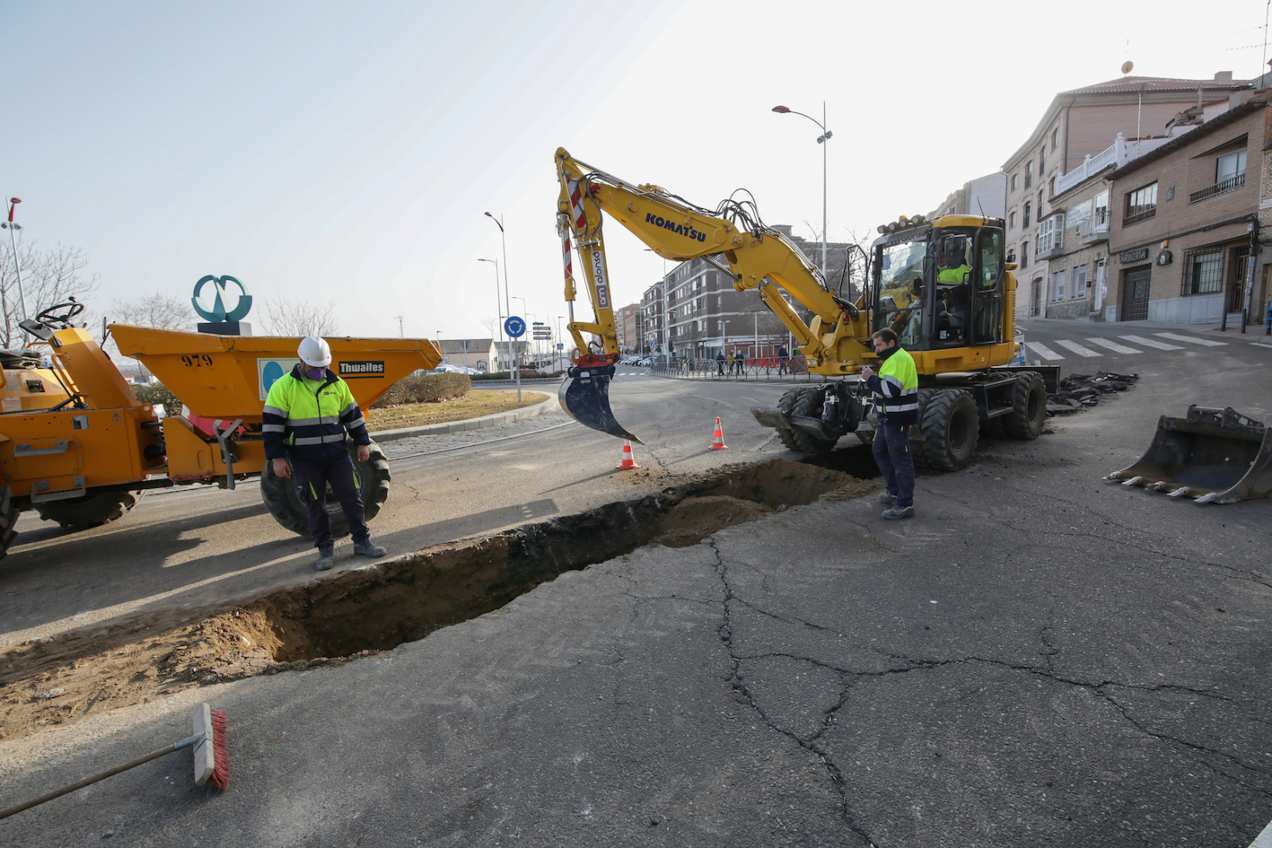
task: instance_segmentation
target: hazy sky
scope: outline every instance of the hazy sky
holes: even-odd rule
[[[817,114],[826,99],[830,126],[830,235],[833,240],[907,213],[926,211],[967,179],[996,170],[1032,129],[1056,91],[1117,77],[1123,60],[1134,59],[1136,74],[1207,78],[1224,69],[1246,78],[1260,71],[1265,3],[1214,0],[1186,14],[1161,3],[1066,2],[1038,8],[1009,3],[594,2],[538,3],[35,3],[0,0],[5,72],[0,193],[21,196],[26,238],[82,246],[103,283],[93,306],[100,315],[111,301],[161,291],[184,297],[204,273],[235,274],[259,297],[307,297],[337,303],[342,333],[394,336],[402,313],[408,335],[485,335],[496,310],[493,269],[475,257],[500,258],[498,231],[483,210],[505,215],[514,311],[563,316],[560,247],[554,228],[556,146],[631,182],[655,182],[708,207],[741,185],[754,191],[766,222],[821,227],[821,160],[816,128],[799,117],[772,114],[775,103]],[[662,262],[611,220],[606,229],[617,303],[632,302],[662,271]]]

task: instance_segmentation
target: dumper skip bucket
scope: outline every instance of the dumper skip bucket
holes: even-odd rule
[[[1172,498],[1190,497],[1200,504],[1213,503],[1226,504],[1272,495],[1272,429],[1230,408],[1220,409],[1191,405],[1185,418],[1161,416],[1149,449],[1137,463],[1105,476],[1106,480],[1166,493]]]

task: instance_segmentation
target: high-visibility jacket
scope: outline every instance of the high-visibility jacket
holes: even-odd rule
[[[298,364],[291,372],[272,383],[263,411],[263,432],[267,459],[290,457],[301,460],[316,459],[328,454],[333,447],[343,448],[347,433],[357,445],[370,445],[370,440],[363,415],[346,383],[328,369],[323,380],[311,380],[304,377]]]
[[[883,362],[877,374],[871,376],[867,382],[868,387],[881,399],[881,408],[890,423],[900,426],[916,424],[918,407],[918,383],[917,370],[913,359],[907,351],[898,346],[882,353]]]
[[[947,286],[960,285],[965,282],[970,271],[970,267],[966,264],[962,264],[961,266],[946,268],[939,271],[937,280],[938,284]]]

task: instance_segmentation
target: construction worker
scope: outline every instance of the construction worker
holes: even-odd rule
[[[345,433],[355,442],[358,462],[369,461],[370,439],[362,414],[347,384],[328,368],[333,358],[327,341],[316,337],[305,337],[298,347],[299,364],[272,384],[263,411],[263,431],[266,455],[277,478],[292,478],[297,492],[306,506],[309,530],[319,553],[314,569],[322,571],[332,568],[334,548],[326,502],[328,484],[341,506],[350,528],[356,554],[373,558],[385,556],[385,549],[371,542],[365,519],[358,474],[350,458]]]
[[[885,507],[881,517],[892,520],[914,517],[913,496],[915,473],[909,446],[909,429],[917,422],[918,400],[918,382],[916,366],[910,354],[899,346],[896,333],[885,327],[872,335],[872,344],[882,364],[877,374],[868,365],[861,370],[861,377],[876,396],[880,414],[873,442],[873,454],[888,489],[880,498]]]
[[[939,286],[954,286],[966,284],[970,271],[970,267],[967,261],[967,249],[970,244],[970,238],[965,236],[947,236],[943,241],[940,257],[937,281]]]

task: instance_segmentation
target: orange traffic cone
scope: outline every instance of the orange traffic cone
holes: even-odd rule
[[[617,470],[627,470],[638,469],[639,467],[635,461],[631,442],[625,439],[621,456],[621,461]]]
[[[724,442],[724,438],[722,428],[721,418],[717,416],[714,423],[714,430],[710,447],[711,450],[723,450],[728,448]]]

